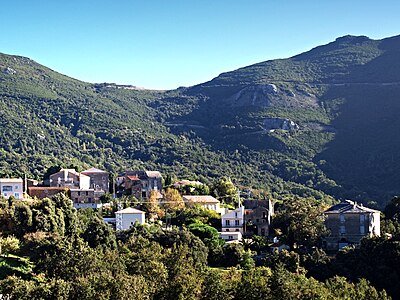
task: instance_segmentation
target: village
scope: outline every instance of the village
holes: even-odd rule
[[[128,230],[136,224],[145,224],[149,222],[162,222],[158,215],[147,213],[140,208],[145,204],[155,200],[164,212],[166,229],[168,224],[167,212],[170,206],[165,196],[165,190],[161,173],[157,171],[133,170],[123,172],[117,175],[110,187],[109,172],[95,168],[91,168],[78,173],[75,169],[60,169],[41,182],[25,178],[0,178],[0,196],[4,198],[25,201],[31,201],[37,199],[51,198],[59,193],[64,193],[71,199],[76,209],[103,209],[110,212],[110,198],[117,203],[117,209],[110,214],[102,216],[104,221],[117,231]],[[171,183],[170,188],[179,191],[179,201],[188,209],[196,207],[216,213],[220,219],[220,224],[215,226],[221,239],[228,243],[236,243],[254,236],[270,237],[273,241],[270,249],[275,250],[289,249],[289,246],[281,242],[274,234],[270,228],[274,217],[274,205],[271,199],[253,199],[248,191],[242,198],[239,191],[236,208],[225,204],[222,196],[222,201],[211,195],[200,195],[189,191],[195,187],[203,185],[200,181],[181,180]],[[350,200],[346,200],[331,207],[324,211],[325,225],[329,232],[322,240],[322,246],[326,251],[334,252],[348,246],[358,247],[363,237],[380,236],[380,211],[366,207]],[[122,197],[130,197],[137,200],[133,207],[124,207]]]

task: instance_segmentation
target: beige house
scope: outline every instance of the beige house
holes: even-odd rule
[[[206,195],[186,195],[182,196],[186,206],[189,207],[193,206],[198,205],[206,209],[212,210],[218,213],[222,213],[224,211],[220,206],[220,201],[213,197],[214,196]]]
[[[12,196],[13,197],[19,200],[23,200],[23,179],[19,178],[0,178],[0,195],[7,199]]]
[[[324,212],[325,218],[325,224],[330,233],[327,237],[324,238],[323,242],[326,249],[331,251],[338,250],[346,246],[355,245],[353,246],[358,246],[362,238],[368,236],[380,236],[380,211],[368,208],[349,200],[347,200],[333,206]]]

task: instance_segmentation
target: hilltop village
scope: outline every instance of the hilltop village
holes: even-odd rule
[[[131,170],[120,173],[111,180],[109,172],[95,168],[91,168],[81,172],[71,169],[61,169],[51,174],[41,182],[25,178],[0,178],[0,194],[2,198],[13,201],[36,201],[51,198],[61,193],[71,200],[75,209],[90,209],[98,211],[105,223],[117,231],[129,230],[136,225],[158,224],[167,229],[178,224],[179,214],[190,211],[209,216],[213,221],[207,225],[218,231],[219,238],[228,243],[251,242],[254,236],[271,241],[269,251],[305,246],[298,242],[282,240],[271,228],[274,217],[274,201],[268,196],[257,200],[249,189],[241,191],[235,187],[229,178],[220,178],[219,185],[211,196],[209,187],[199,181],[183,180],[172,182],[170,177],[165,181],[159,171]],[[359,247],[362,237],[380,236],[380,212],[348,200],[323,210],[317,217],[323,219],[328,232],[320,236],[318,242],[323,249],[332,253],[347,246]]]

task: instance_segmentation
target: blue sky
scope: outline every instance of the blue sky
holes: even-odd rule
[[[290,57],[347,34],[364,35],[377,39],[400,34],[400,1],[338,0],[334,1],[322,0],[309,1],[305,0],[257,0],[144,0],[140,1],[118,0],[112,1],[96,0],[40,1],[24,0],[3,1],[0,13],[0,52],[26,56],[63,74],[88,82],[111,82],[134,85],[154,89],[169,89],[197,84],[210,80],[223,72],[270,59]]]

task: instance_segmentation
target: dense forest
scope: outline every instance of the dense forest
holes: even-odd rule
[[[314,200],[290,196],[280,210],[273,227],[282,232],[281,238],[298,246],[279,252],[269,252],[269,238],[254,236],[251,242],[245,240],[238,244],[225,244],[219,238],[216,229],[210,225],[215,215],[203,210],[183,211],[178,207],[175,222],[179,225],[166,230],[157,223],[133,226],[130,230],[115,233],[101,218],[101,212],[88,209],[75,210],[67,196],[60,194],[53,198],[28,202],[0,200],[0,226],[2,234],[0,238],[0,293],[18,299],[369,299],[383,299],[398,298],[400,291],[399,221],[400,209],[398,197],[392,200],[386,209],[385,231],[393,234],[392,239],[381,238],[365,239],[359,249],[343,249],[335,257],[329,256],[318,247],[318,237],[323,231],[320,219],[313,217],[321,208]],[[299,222],[303,225],[296,228]]]

